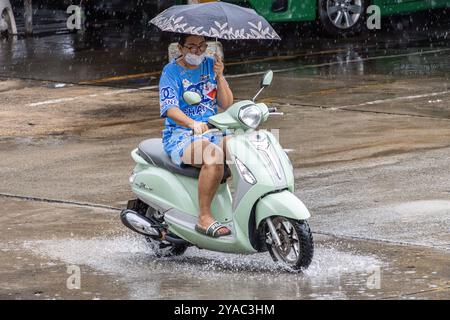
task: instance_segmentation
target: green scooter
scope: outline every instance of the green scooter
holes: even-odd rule
[[[219,134],[233,132],[226,145],[232,161],[227,160],[224,176],[212,203],[212,210],[215,219],[232,231],[230,235],[213,238],[195,231],[199,211],[198,200],[198,178],[200,169],[192,166],[179,167],[174,164],[164,150],[161,139],[150,139],[144,141],[130,153],[136,164],[129,181],[132,190],[137,198],[129,201],[126,209],[121,212],[121,220],[127,227],[143,235],[152,246],[157,256],[171,256],[183,254],[188,247],[193,245],[203,249],[230,253],[251,254],[268,250],[274,261],[282,262],[294,270],[306,269],[312,261],[314,248],[312,234],[307,221],[310,216],[308,209],[294,194],[294,178],[292,165],[287,155],[273,134],[266,130],[256,130],[259,124],[267,120],[270,114],[277,113],[275,108],[269,108],[263,103],[254,103],[256,97],[272,82],[273,72],[269,70],[263,77],[260,90],[252,100],[239,101],[231,106],[225,111],[209,118],[210,131]],[[200,96],[194,92],[185,92],[182,97],[187,103],[194,105],[200,103]],[[233,194],[226,179],[231,175]]]

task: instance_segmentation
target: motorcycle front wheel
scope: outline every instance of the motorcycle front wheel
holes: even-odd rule
[[[276,231],[282,245],[277,245],[266,225],[266,241],[268,250],[272,258],[276,262],[282,262],[294,270],[300,270],[308,268],[312,260],[314,252],[314,247],[312,233],[308,224],[307,221],[298,221],[280,216],[271,218]]]

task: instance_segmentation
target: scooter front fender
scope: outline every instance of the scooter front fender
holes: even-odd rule
[[[310,215],[309,211],[300,199],[297,198],[294,194],[287,190],[285,190],[280,192],[268,194],[260,200],[258,202],[256,208],[256,225],[259,226],[262,221],[267,218],[271,216],[282,216],[296,220],[304,220],[309,219]]]

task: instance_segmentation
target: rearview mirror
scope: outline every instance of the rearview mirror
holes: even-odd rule
[[[272,70],[268,70],[264,75],[261,81],[260,88],[260,89],[257,93],[253,98],[252,101],[255,101],[256,99],[259,95],[264,89],[266,87],[270,85],[272,81],[273,77],[273,72]]]
[[[199,93],[191,91],[185,91],[183,94],[183,98],[186,103],[190,105],[196,105],[200,103],[202,99]]]
[[[273,77],[273,72],[274,71],[270,70],[266,72],[261,82],[261,87],[266,87],[270,85],[272,81]]]

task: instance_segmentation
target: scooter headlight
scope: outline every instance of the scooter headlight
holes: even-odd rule
[[[254,129],[258,126],[261,121],[262,117],[262,113],[260,109],[255,105],[250,105],[240,109],[239,114],[239,120],[248,127]]]
[[[247,167],[237,158],[235,158],[235,162],[238,169],[240,173],[246,182],[253,185],[254,184],[256,183],[256,179]]]

